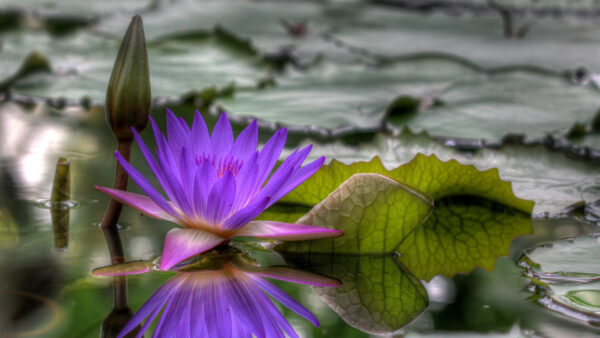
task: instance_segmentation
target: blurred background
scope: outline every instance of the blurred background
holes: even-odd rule
[[[211,126],[220,112],[227,111],[237,132],[256,116],[265,141],[279,126],[290,128],[289,149],[301,144],[316,143],[310,157],[325,156],[349,163],[379,156],[389,169],[409,161],[419,152],[476,165],[480,170],[498,166],[501,178],[512,181],[516,196],[536,201],[533,223],[536,234],[515,240],[510,257],[500,259],[493,273],[479,269],[451,278],[437,277],[425,284],[431,303],[427,309],[395,335],[402,336],[571,337],[597,336],[598,297],[588,301],[585,309],[565,317],[546,309],[525,268],[518,266],[523,252],[546,242],[596,233],[600,215],[600,57],[600,3],[594,0],[418,0],[328,1],[158,0],[98,1],[0,0],[0,300],[0,336],[98,337],[103,320],[112,309],[112,280],[90,277],[91,269],[111,263],[99,223],[109,199],[94,190],[93,185],[112,185],[116,143],[104,119],[104,102],[108,81],[120,41],[133,14],[142,15],[147,40],[153,98],[153,116],[164,129],[164,107],[168,107],[189,121],[198,108]],[[322,324],[318,329],[291,312],[285,315],[303,337],[362,337],[370,334],[349,325],[309,287],[277,283],[317,315]],[[153,259],[160,254],[162,239],[171,226],[125,209],[119,223],[128,259]],[[48,204],[58,158],[70,160],[71,200],[61,215]],[[134,312],[168,276],[158,275],[135,276],[129,280],[130,305]],[[134,146],[132,161],[137,168],[146,168]],[[152,144],[152,138],[146,129],[142,137]],[[56,236],[68,239],[57,244]]]

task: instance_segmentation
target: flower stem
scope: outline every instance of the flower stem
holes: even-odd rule
[[[101,224],[102,228],[112,227],[116,227],[117,222],[119,218],[122,208],[122,204],[114,200],[111,200],[102,222]],[[117,162],[114,187],[116,189],[123,190],[127,190],[128,176],[123,167]],[[124,141],[119,139],[118,146],[118,150],[121,155],[128,161],[130,160],[131,146],[132,142],[129,140]]]
[[[124,251],[120,236],[116,225],[121,213],[122,208],[122,204],[112,199],[110,203],[103,219],[101,225],[107,244],[110,253],[112,264],[124,262]],[[114,309],[128,309],[127,298],[127,285],[126,278],[122,277],[115,277],[113,285],[113,303]],[[123,167],[117,162],[115,177],[114,189],[127,190],[128,176]],[[128,162],[130,158],[132,140],[123,141],[119,139],[118,146],[118,151]]]

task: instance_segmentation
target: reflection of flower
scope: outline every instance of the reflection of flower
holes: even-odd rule
[[[166,236],[161,262],[161,269],[168,269],[183,260],[212,248],[236,236],[246,236],[286,240],[312,239],[339,236],[341,232],[321,227],[265,221],[251,221],[258,215],[317,171],[324,161],[322,157],[302,167],[301,165],[309,154],[311,145],[293,152],[268,179],[283,149],[287,134],[286,129],[279,129],[260,151],[256,151],[258,136],[258,129],[256,119],[234,140],[231,124],[223,112],[210,136],[202,116],[197,112],[191,130],[182,118],[177,117],[167,109],[167,141],[153,119],[151,121],[157,145],[156,159],[133,128],[132,130],[137,144],[169,200],[165,199],[152,184],[116,152],[115,157],[131,177],[148,196],[144,196],[124,191],[101,187],[97,188],[123,203],[135,208],[150,216],[177,223],[185,229],[172,229]]]
[[[291,337],[299,337],[268,296],[270,296],[317,326],[320,322],[306,308],[270,282],[262,278],[263,276],[315,286],[339,286],[340,282],[320,276],[283,267],[278,267],[243,271],[226,262],[220,269],[188,272],[180,272],[159,288],[154,294],[138,311],[122,330],[118,337],[123,337],[147,319],[138,334],[143,335],[162,309],[162,313],[152,337],[284,337],[284,333]]]

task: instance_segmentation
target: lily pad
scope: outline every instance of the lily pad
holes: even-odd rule
[[[367,162],[360,162],[347,165],[335,160],[323,168],[293,191],[284,197],[281,201],[302,204],[314,204],[324,198],[351,175],[362,172],[373,172],[382,174],[415,187],[434,198],[435,200],[454,195],[473,195],[492,200],[529,214],[533,207],[533,202],[515,197],[510,183],[500,179],[497,168],[481,172],[473,166],[463,165],[454,160],[443,162],[434,155],[427,156],[419,153],[412,161],[392,170],[387,170],[378,156]]]
[[[313,254],[297,256],[285,256],[287,261],[316,273],[336,278],[342,282],[342,286],[334,288],[313,287],[324,302],[328,305],[345,321],[350,325],[362,331],[378,335],[390,334],[396,331],[418,316],[428,306],[428,296],[422,284],[391,255],[383,256],[339,256]]]
[[[455,197],[436,199],[436,204],[432,215],[426,220],[424,224],[402,240],[396,251],[400,253],[400,261],[417,277],[424,280],[429,280],[438,274],[451,277],[458,273],[470,273],[476,266],[490,271],[494,269],[496,260],[499,256],[508,256],[511,242],[516,237],[532,233],[532,221],[529,214],[484,198],[459,196]]]
[[[333,128],[341,126],[352,126],[366,128],[381,127],[389,106],[399,95],[421,98],[443,90],[457,80],[478,75],[473,70],[460,64],[445,60],[434,60],[424,59],[408,62],[396,63],[378,67],[368,67],[362,64],[339,64],[328,61],[324,61],[308,69],[299,70],[291,68],[275,77],[276,85],[262,90],[239,93],[234,97],[217,100],[217,104],[227,111],[239,115],[253,115],[268,121],[284,121],[289,124],[312,124],[322,127]]]
[[[134,0],[125,2],[117,0],[111,0],[99,2],[83,2],[75,0],[60,1],[38,0],[27,1],[11,0],[3,0],[2,5],[8,8],[17,8],[23,10],[34,11],[43,15],[59,13],[63,15],[81,16],[90,15],[95,15],[99,16],[126,11],[140,10],[150,5],[152,0]]]
[[[536,271],[545,274],[554,274],[574,277],[578,274],[585,274],[589,277],[595,276],[600,278],[600,266],[598,263],[600,260],[600,237],[595,235],[591,236],[584,236],[552,242],[534,249],[526,254],[529,259],[536,264]]]
[[[557,312],[565,316],[589,323],[595,326],[600,325],[600,270],[597,263],[600,256],[600,241],[598,235],[587,235],[578,237],[560,240],[542,245],[527,252],[521,261],[521,266],[525,268],[525,272],[532,281],[531,291],[535,292],[533,298],[550,310]]]
[[[392,119],[396,127],[410,126],[414,130],[427,130],[433,135],[451,137],[465,137],[498,141],[507,133],[523,133],[533,140],[555,132],[566,134],[574,120],[590,120],[600,103],[600,99],[592,84],[586,84],[591,72],[582,69],[580,79],[573,80],[572,76],[581,65],[595,71],[600,65],[594,57],[599,28],[589,23],[568,24],[549,20],[537,22],[527,39],[507,39],[503,37],[501,20],[495,14],[478,17],[425,16],[421,14],[356,2],[342,5],[297,1],[292,4],[284,1],[236,2],[206,1],[197,7],[193,1],[181,1],[144,15],[149,41],[168,41],[170,37],[208,33],[216,27],[223,27],[237,37],[248,41],[263,57],[290,65],[283,73],[273,74],[273,86],[259,91],[244,91],[231,98],[218,100],[218,104],[228,111],[240,115],[254,115],[269,121],[284,121],[290,124],[309,124],[330,128],[342,126],[380,127],[390,105],[399,97],[410,97],[420,102],[419,113]],[[97,28],[101,31],[116,36],[127,25],[130,14],[104,19]],[[290,25],[302,27],[291,31]],[[293,35],[299,30],[305,33]],[[554,57],[560,51],[561,58]],[[236,11],[228,10],[235,5]],[[520,124],[514,123],[517,116]],[[487,123],[492,118],[496,123]]]
[[[458,273],[467,273],[478,266],[492,271],[497,257],[508,255],[511,241],[517,236],[532,233],[530,213],[534,203],[514,197],[510,183],[500,180],[497,170],[478,171],[475,167],[462,165],[455,161],[442,162],[435,156],[417,155],[412,161],[391,171],[386,170],[379,159],[347,165],[335,161],[323,168],[298,188],[284,198],[284,202],[308,205],[323,198],[299,223],[331,227],[345,232],[344,236],[334,239],[285,243],[280,249],[287,252],[384,253],[395,251],[400,254],[400,259],[414,275],[421,279],[428,280],[439,274],[451,277]],[[409,185],[405,187],[416,187],[435,199],[433,214],[429,216],[430,210],[422,197],[417,197],[415,190],[401,189],[385,181],[381,175],[354,174],[358,172],[378,172]],[[401,195],[389,194],[400,190]],[[329,188],[340,185],[330,193]],[[348,175],[353,175],[342,184]],[[383,187],[372,191],[375,186]],[[375,184],[376,179],[382,182]]]
[[[401,240],[407,236],[428,217],[433,206],[433,200],[414,188],[379,174],[362,173],[353,175],[306,214],[296,223],[332,227],[344,231],[344,236],[333,239],[310,241],[288,242],[281,249],[287,252],[309,252],[347,254],[382,254],[391,253]]]
[[[53,73],[26,77],[14,83],[12,88],[15,93],[39,97],[64,97],[68,99],[77,100],[85,97],[96,102],[104,102],[108,81],[118,49],[121,37],[112,37],[81,31],[66,38],[56,38],[44,32],[17,31],[6,33],[3,37],[3,47],[0,51],[0,78],[10,78],[32,48],[49,59],[53,69]],[[266,76],[266,66],[258,56],[230,47],[232,43],[222,31],[213,31],[191,42],[184,39],[172,38],[164,41],[148,44],[152,90],[154,96],[178,97],[187,92],[209,86],[224,87],[233,83],[239,86],[255,86],[257,82]]]
[[[534,216],[557,216],[567,207],[582,200],[592,204],[597,198],[596,192],[600,184],[597,179],[599,167],[598,163],[570,158],[561,151],[553,151],[541,145],[506,145],[498,149],[483,148],[473,153],[460,152],[444,146],[425,133],[417,134],[404,130],[400,135],[393,137],[382,134],[376,135],[373,141],[362,143],[357,146],[350,146],[341,142],[333,142],[316,146],[310,156],[314,158],[324,156],[331,160],[331,166],[344,167],[341,163],[351,165],[357,171],[373,171],[384,173],[413,159],[418,152],[427,155],[433,154],[443,161],[457,160],[461,163],[474,165],[479,171],[497,167],[500,179],[512,182],[512,189],[517,197],[535,201]],[[335,183],[310,191],[302,186],[290,195],[282,200],[289,203],[301,203],[303,199],[314,205],[335,188]],[[341,182],[352,174],[344,170],[323,182]],[[379,157],[382,163],[373,162],[370,168],[366,164],[372,161],[374,155]]]

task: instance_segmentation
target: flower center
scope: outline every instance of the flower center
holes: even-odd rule
[[[203,154],[201,155],[196,155],[194,159],[197,166],[206,161],[208,161],[217,171],[218,177],[222,177],[225,173],[230,172],[236,177],[243,165],[243,161],[242,160],[230,157],[221,158],[217,161],[214,155],[210,156]]]
[[[222,177],[227,171],[232,172],[233,175],[236,176],[240,170],[243,164],[243,162],[238,159],[227,158],[223,159],[220,159],[218,165],[217,167],[216,165],[217,172],[219,177]]]

